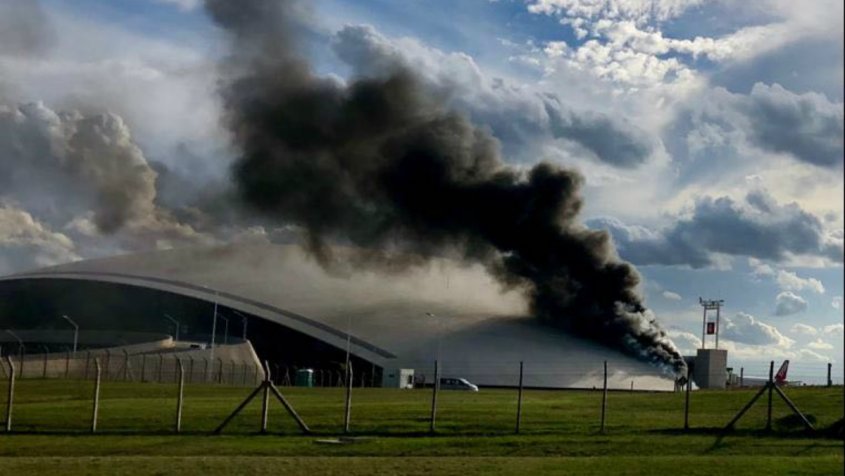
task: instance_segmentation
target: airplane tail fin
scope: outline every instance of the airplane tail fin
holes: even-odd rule
[[[789,360],[785,360],[777,372],[775,376],[775,383],[781,384],[786,381],[789,363]]]

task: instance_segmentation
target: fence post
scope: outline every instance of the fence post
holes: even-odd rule
[[[24,377],[24,373],[25,351],[23,346],[19,346],[19,376],[22,380]]]
[[[129,355],[128,350],[124,349],[123,348],[124,359],[123,380],[126,383],[129,379]]]
[[[69,374],[69,373],[70,351],[68,349],[66,352],[66,358],[65,373],[64,378],[68,380]]]
[[[192,383],[193,379],[194,367],[194,360],[192,356],[189,356],[189,363],[188,382]]]
[[[45,352],[43,360],[43,363],[42,378],[45,379],[47,378],[47,372],[48,360],[49,352]]]
[[[205,357],[203,357],[204,366],[203,371],[203,380],[204,382],[208,382],[209,376],[209,359]]]
[[[346,390],[345,403],[344,426],[344,433],[349,433],[350,429],[351,405],[351,394],[353,382],[353,377],[352,366],[351,361],[347,361],[346,370]]]
[[[828,363],[827,366],[827,387],[831,387],[832,385],[832,363]]]
[[[10,370],[9,375],[6,412],[5,423],[5,432],[11,432],[12,420],[13,404],[15,380],[15,367],[11,357],[7,354],[6,359]]]
[[[109,349],[105,349],[105,362],[104,366],[105,374],[105,379],[108,380],[110,375],[110,373],[111,353]]]
[[[519,434],[521,425],[522,406],[523,396],[523,361],[520,361],[519,377],[518,398],[517,415],[515,433]]]
[[[770,361],[770,367],[768,385],[768,397],[767,416],[766,431],[770,431],[772,427],[772,407],[773,381],[773,371],[774,361]]]
[[[684,430],[689,430],[689,406],[691,386],[692,376],[688,369],[687,376],[685,396],[684,422]]]
[[[434,433],[436,430],[437,397],[439,388],[439,375],[438,362],[439,361],[435,360],[434,365],[434,377],[432,398],[431,407],[430,428],[430,432]]]
[[[271,386],[271,376],[268,363],[265,359],[264,364],[264,371],[263,394],[262,404],[261,425],[261,433],[266,433],[268,428],[268,420],[269,398]]]
[[[99,398],[101,382],[101,368],[98,357],[94,359],[95,367],[95,382],[92,413],[91,430],[92,433],[96,432],[97,426],[97,422],[99,406]]]
[[[163,381],[163,363],[164,359],[163,354],[159,353],[158,355],[159,359],[158,372],[158,380],[157,378],[158,383],[162,383]]]
[[[253,364],[253,371],[254,369],[253,376],[253,384],[257,383],[258,379],[258,371],[259,367],[257,365]]]
[[[177,407],[176,413],[175,432],[180,434],[181,430],[181,426],[183,402],[184,380],[184,370],[182,362],[180,359],[176,358],[177,366],[178,384]]]
[[[608,393],[607,380],[607,362],[605,359],[604,364],[603,391],[602,403],[601,410],[601,421],[600,432],[604,433],[605,429],[606,411],[607,397]]]
[[[146,354],[144,353],[140,355],[142,355],[141,376],[141,382],[145,382],[146,380]]]
[[[230,382],[229,380],[230,385],[234,386],[235,384],[236,364],[234,360],[230,360]]]
[[[743,387],[744,385],[744,367],[741,367],[740,372],[740,387]]]
[[[84,372],[83,379],[87,380],[89,367],[90,361],[90,351],[86,351],[86,358]]]
[[[218,379],[218,384],[222,384],[223,382],[223,361],[222,357],[218,357],[219,364]]]

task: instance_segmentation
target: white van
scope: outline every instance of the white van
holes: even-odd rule
[[[440,378],[440,388],[446,390],[459,390],[472,391],[476,392],[479,390],[477,386],[469,382],[465,379],[461,378]]]

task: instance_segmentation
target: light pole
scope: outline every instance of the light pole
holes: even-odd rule
[[[440,320],[436,314],[430,312],[426,312],[425,315],[430,317],[435,320],[437,329],[436,348],[436,352],[435,356],[436,360],[439,360],[440,349],[441,345],[441,338],[442,330],[440,324]]]
[[[247,339],[247,316],[238,311],[234,309],[231,310],[240,317],[241,317],[243,323],[242,336],[243,340],[246,341]]]
[[[228,342],[228,322],[229,322],[228,318],[224,317],[221,315],[217,316],[224,321],[224,337],[223,341],[224,345],[229,343]]]
[[[19,344],[19,348],[20,374],[22,377],[23,373],[23,363],[24,347],[24,343],[22,339],[15,333],[9,329],[5,329],[6,334],[7,333],[17,340]]]
[[[174,324],[175,326],[175,341],[179,342],[180,332],[180,322],[173,318],[169,315],[164,313],[164,317]]]
[[[74,326],[74,331],[73,350],[73,357],[76,357],[78,338],[79,328],[78,324],[74,321],[67,315],[60,316]]]
[[[345,365],[346,375],[345,379],[346,387],[345,410],[344,421],[344,433],[349,433],[350,429],[351,401],[351,396],[352,380],[353,376],[350,364],[351,336],[351,314],[347,314],[347,329],[346,356]]]
[[[348,314],[347,316],[346,349],[346,356],[345,361],[348,368],[350,360],[351,340],[351,314]]]

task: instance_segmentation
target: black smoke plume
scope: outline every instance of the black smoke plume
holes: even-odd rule
[[[456,252],[465,260],[483,263],[504,285],[523,289],[533,314],[543,321],[678,372],[684,368],[683,360],[634,289],[641,278],[632,266],[618,259],[607,232],[586,229],[577,220],[582,204],[579,191],[584,179],[577,173],[544,163],[524,171],[507,166],[500,157],[497,139],[444,106],[444,98],[433,95],[419,84],[411,70],[395,68],[377,77],[358,77],[347,81],[317,75],[303,57],[301,39],[311,37],[304,2],[260,0],[206,0],[207,11],[232,39],[232,54],[224,64],[225,82],[222,91],[229,126],[242,153],[233,170],[242,198],[259,210],[306,229],[309,247],[318,257],[327,258],[329,240],[347,240],[379,256],[399,260],[408,255],[426,258]]]

